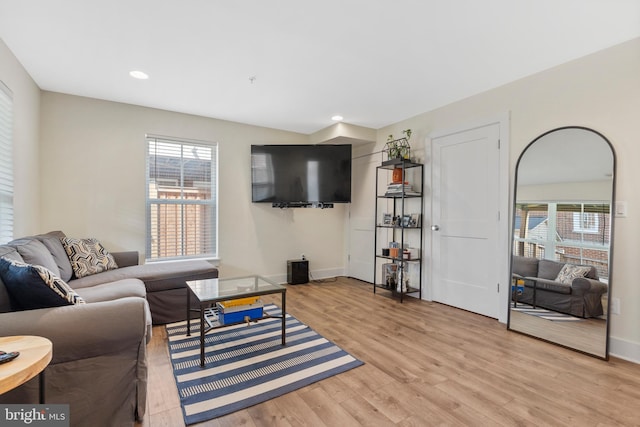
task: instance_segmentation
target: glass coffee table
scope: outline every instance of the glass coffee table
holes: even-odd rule
[[[251,319],[255,321],[271,317],[281,318],[281,334],[282,346],[286,345],[285,333],[286,309],[286,288],[260,276],[248,276],[244,277],[207,279],[203,280],[187,281],[187,336],[191,336],[191,311],[199,311],[200,323],[200,366],[205,367],[205,334],[211,330],[245,322],[244,321],[226,324],[220,324],[211,320],[206,314],[206,310],[218,302],[249,297],[281,293],[281,316],[274,316],[265,314],[259,319]],[[191,299],[192,293],[198,302],[199,309],[191,309]]]

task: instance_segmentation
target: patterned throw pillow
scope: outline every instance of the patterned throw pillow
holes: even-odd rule
[[[61,240],[71,264],[76,278],[80,278],[109,270],[118,268],[113,256],[104,248],[96,238],[81,239],[65,237]]]
[[[584,266],[569,264],[565,264],[560,271],[557,276],[555,280],[561,283],[567,284],[571,284],[574,279],[580,277],[584,277],[588,274],[591,269],[591,266]]]
[[[0,276],[7,289],[12,301],[13,309],[26,310],[80,304],[85,304],[84,300],[66,283],[46,268],[38,265],[32,265],[21,262],[0,257]]]

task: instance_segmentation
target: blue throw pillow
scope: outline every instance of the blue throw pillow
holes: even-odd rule
[[[32,265],[0,257],[0,277],[5,285],[12,300],[13,309],[26,310],[78,304],[85,304],[84,300],[66,283],[47,269],[38,265]]]

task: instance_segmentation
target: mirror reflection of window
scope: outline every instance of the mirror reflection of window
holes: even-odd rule
[[[307,165],[307,201],[314,201],[321,202],[320,198],[320,194],[319,165],[319,161],[308,161],[306,167]]]
[[[254,199],[262,200],[275,196],[275,188],[274,167],[271,154],[265,153],[256,153],[252,155],[252,163],[253,185]]]
[[[599,217],[597,214],[588,212],[573,212],[573,231],[577,233],[597,233],[599,224]]]
[[[514,233],[514,255],[546,259],[575,264],[592,265],[596,267],[600,278],[606,280],[609,274],[610,226],[610,205],[606,203],[597,204],[593,203],[572,203],[567,204],[557,203],[519,203],[516,207]]]

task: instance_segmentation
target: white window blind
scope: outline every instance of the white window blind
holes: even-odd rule
[[[0,244],[8,242],[13,239],[13,157],[12,153],[13,149],[13,105],[12,92],[0,81]]]
[[[152,260],[203,257],[217,257],[217,144],[147,136],[147,259]]]

